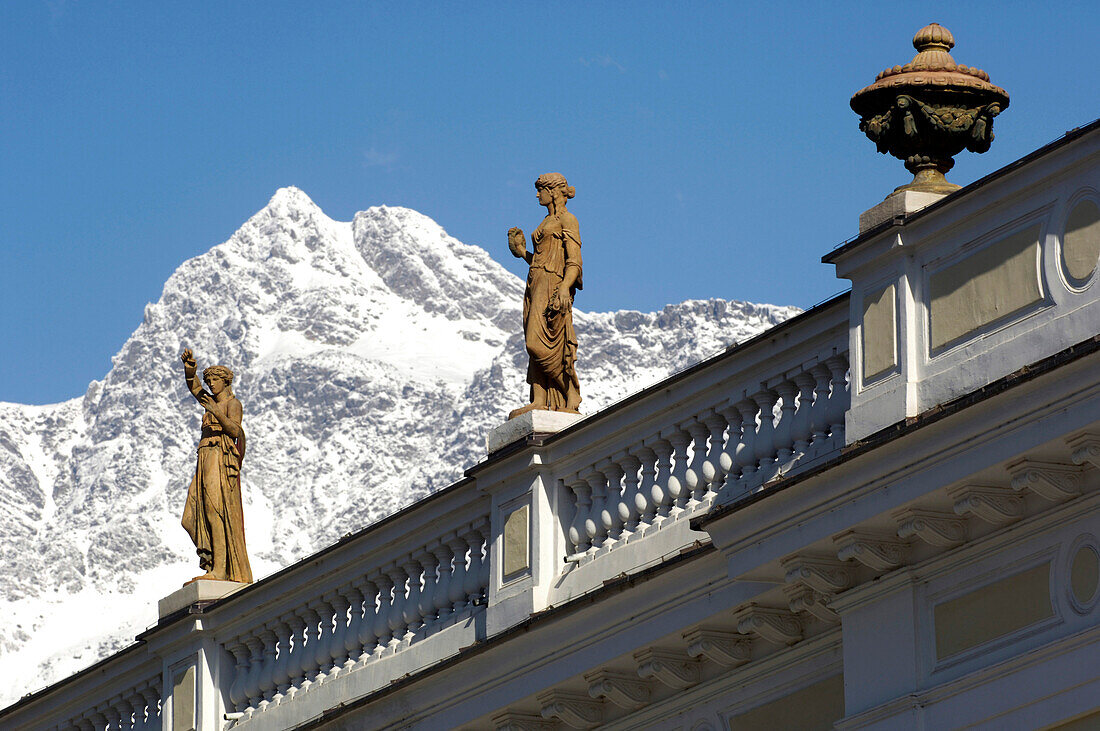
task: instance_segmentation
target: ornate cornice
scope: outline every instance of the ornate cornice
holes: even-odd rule
[[[915,508],[905,508],[894,513],[894,518],[898,525],[897,535],[903,539],[916,537],[933,546],[944,548],[951,548],[962,544],[967,540],[966,524],[965,520],[953,514]]]
[[[571,691],[553,689],[537,695],[537,699],[541,706],[542,716],[546,719],[556,718],[571,728],[580,729],[591,729],[599,725],[603,719],[602,704],[585,695]]]
[[[891,537],[854,530],[849,530],[833,537],[834,544],[837,548],[838,559],[844,561],[853,559],[877,571],[887,571],[897,568],[905,563],[908,557],[909,545]]]
[[[1067,440],[1067,444],[1072,451],[1071,460],[1076,465],[1082,465],[1089,464],[1096,468],[1100,469],[1100,435],[1092,433],[1085,433]]]
[[[1011,476],[1011,486],[1013,490],[1020,491],[1027,489],[1052,502],[1060,502],[1074,498],[1081,493],[1081,482],[1080,475],[1082,468],[1078,466],[1025,458],[1010,464],[1005,467]]]
[[[992,525],[1001,526],[1018,520],[1024,516],[1025,502],[1022,496],[1008,488],[983,485],[964,485],[956,488],[948,488],[947,492],[954,501],[954,512],[961,516],[974,516]]]
[[[795,554],[782,559],[781,565],[785,572],[785,580],[788,584],[801,583],[822,594],[829,595],[842,591],[853,586],[856,580],[856,575],[852,566],[832,557]]]
[[[493,717],[494,731],[552,731],[558,727],[557,722],[532,714],[511,711],[507,711]]]
[[[838,614],[825,604],[826,597],[808,586],[801,584],[791,584],[784,587],[784,592],[787,597],[790,610],[795,613],[807,613],[821,621],[831,625],[841,622]]]
[[[584,675],[585,679],[588,683],[588,693],[593,698],[605,698],[621,708],[628,710],[635,710],[649,703],[650,691],[648,684],[636,675],[613,670],[601,669]]]
[[[679,652],[657,648],[646,648],[635,653],[634,658],[637,663],[637,673],[641,678],[654,679],[673,689],[684,689],[699,682],[700,670],[698,661]]]
[[[738,632],[745,634],[752,634],[774,643],[792,645],[803,639],[802,627],[796,616],[788,610],[763,606],[750,602],[735,611],[734,616],[738,623]]]
[[[692,657],[703,657],[724,667],[730,668],[745,664],[752,659],[752,643],[750,638],[735,632],[703,627],[697,627],[683,633],[683,639],[688,643],[687,652]]]

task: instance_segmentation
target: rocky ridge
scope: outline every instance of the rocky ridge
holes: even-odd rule
[[[184,345],[194,348],[201,368],[221,361],[241,374],[233,387],[244,404],[250,451],[242,472],[249,550],[259,578],[459,478],[481,456],[484,433],[523,400],[526,358],[518,331],[523,283],[479,248],[458,242],[430,219],[408,208],[372,207],[347,222],[332,221],[300,189],[283,188],[226,242],[180,265],[116,357],[105,379],[91,383],[83,397],[47,407],[0,403],[0,508],[10,519],[0,523],[0,699],[0,707],[123,646],[155,619],[155,601],[194,573],[193,549],[178,522],[194,456],[201,413],[183,386],[178,354]],[[659,312],[575,313],[585,413],[589,413],[797,313],[798,309],[711,299],[670,305]]]

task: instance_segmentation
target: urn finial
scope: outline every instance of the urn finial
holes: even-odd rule
[[[904,161],[906,168],[915,175],[913,181],[896,189],[933,193],[948,193],[960,187],[945,180],[945,174],[954,164],[953,157],[964,149],[979,153],[987,151],[993,139],[993,119],[1010,104],[1008,94],[1001,88],[990,83],[988,74],[980,69],[956,63],[950,53],[956,42],[950,31],[939,24],[932,23],[919,30],[912,40],[918,54],[908,63],[891,67],[878,74],[874,83],[853,95],[850,106],[861,117],[860,128],[876,145],[880,153],[888,153]]]

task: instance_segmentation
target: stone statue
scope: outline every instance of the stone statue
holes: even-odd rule
[[[547,208],[547,215],[531,236],[534,252],[527,252],[524,231],[512,227],[508,233],[509,247],[513,255],[524,260],[530,265],[523,305],[525,344],[529,359],[526,381],[530,384],[530,404],[510,413],[509,419],[531,410],[547,410],[577,413],[581,398],[575,366],[577,342],[573,324],[572,304],[575,291],[582,288],[582,263],[578,221],[566,208],[567,200],[575,196],[575,190],[559,172],[540,175],[535,184],[538,202]]]
[[[188,490],[181,523],[196,547],[200,566],[205,572],[191,580],[216,580],[252,583],[252,575],[246,551],[240,481],[240,471],[245,451],[245,433],[242,426],[242,405],[232,392],[233,372],[224,366],[213,366],[203,370],[203,380],[210,390],[206,391],[196,378],[196,363],[191,349],[185,349],[181,355],[186,383],[190,392],[204,408],[196,469]]]

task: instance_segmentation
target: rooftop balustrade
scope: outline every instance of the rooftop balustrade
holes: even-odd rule
[[[843,445],[844,413],[847,407],[847,305],[843,297],[656,385],[545,440],[531,439],[511,446],[469,470],[471,476],[286,569],[226,597],[166,616],[131,648],[101,663],[94,673],[80,674],[26,699],[12,710],[46,728],[129,729],[160,727],[162,713],[196,713],[203,729],[214,712],[242,728],[281,728],[314,716],[344,699],[360,697],[488,639],[535,611],[578,595],[623,572],[658,562],[669,553],[707,538],[688,527],[688,519],[705,511],[717,500],[747,494],[768,481],[827,459]],[[494,598],[508,604],[507,552],[528,552],[518,564],[529,589],[553,581],[556,591],[530,591],[523,613],[496,609]],[[530,530],[540,510],[526,477],[533,455],[541,455],[540,478],[554,498],[542,514],[544,530]],[[507,520],[519,504],[527,509],[523,548],[505,541]],[[142,662],[147,678],[114,671]],[[159,688],[172,689],[163,707]]]

